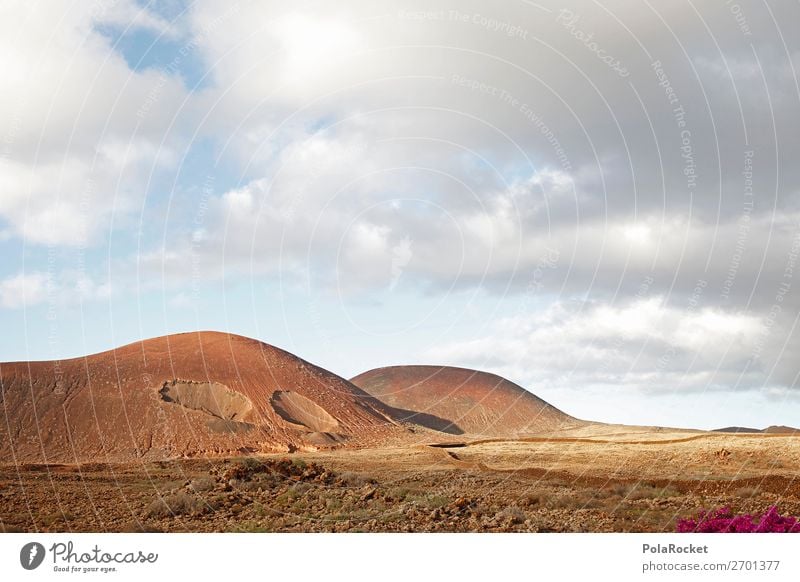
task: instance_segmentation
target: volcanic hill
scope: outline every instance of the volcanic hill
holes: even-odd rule
[[[759,429],[735,426],[715,429],[711,432],[737,433],[750,434],[796,434],[800,433],[800,429],[792,427],[780,425],[773,425],[763,429]]]
[[[518,437],[577,427],[587,424],[566,414],[514,383],[494,374],[456,367],[412,365],[380,368],[363,373],[351,379],[352,383],[394,409],[393,414],[395,418],[454,435],[463,434],[497,437]]]
[[[0,424],[0,459],[4,462],[59,462],[155,460],[165,458],[304,450],[326,447],[360,447],[389,442],[408,433],[392,416],[389,409],[342,378],[278,348],[245,337],[214,332],[196,332],[151,339],[95,355],[65,361],[0,363],[0,404],[4,418]]]

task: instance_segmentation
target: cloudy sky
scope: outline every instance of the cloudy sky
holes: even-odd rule
[[[437,363],[479,368],[506,376],[574,415],[603,421],[692,427],[800,425],[800,99],[798,3],[757,0],[630,3],[622,0],[250,2],[96,0],[92,2],[2,2],[0,16],[0,361],[73,357],[165,333],[209,328],[258,337],[347,377],[379,365]]]

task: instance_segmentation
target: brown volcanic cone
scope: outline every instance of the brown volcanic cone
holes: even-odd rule
[[[352,378],[351,382],[381,401],[395,408],[394,417],[451,434],[468,434],[500,437],[512,437],[544,433],[586,424],[564,413],[517,385],[497,375],[463,368],[436,366],[395,366],[371,370]]]
[[[0,423],[0,462],[39,462],[114,461],[265,451],[285,451],[337,446],[366,446],[404,432],[390,417],[387,408],[345,380],[284,351],[258,341],[224,333],[202,332],[169,336],[136,343],[108,352],[67,361],[0,364],[2,419]]]

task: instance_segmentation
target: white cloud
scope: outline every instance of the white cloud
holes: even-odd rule
[[[87,3],[4,3],[0,15],[0,134],[4,138],[0,169],[0,214],[14,233],[34,243],[84,245],[103,230],[113,212],[125,213],[143,199],[148,180],[164,161],[170,160],[176,137],[166,132],[185,93],[180,81],[153,70],[134,73],[97,27],[101,25],[146,29],[158,34],[175,35],[168,23],[130,0]]]
[[[276,80],[279,85],[291,83],[301,84],[318,81],[320,76],[333,73],[332,69],[347,56],[363,48],[358,34],[349,23],[341,19],[319,18],[298,13],[291,13],[278,18],[268,29],[278,42],[278,49],[281,53],[282,74]]]
[[[27,241],[40,244],[85,246],[105,227],[112,212],[123,215],[136,207],[136,203],[143,197],[146,177],[160,165],[169,152],[156,150],[143,144],[139,148],[115,146],[99,146],[93,157],[77,155],[66,157],[58,162],[32,164],[10,161],[3,165],[0,175],[0,187],[4,194],[0,199],[0,215],[10,222],[17,234],[24,236]]]
[[[29,308],[47,302],[57,305],[70,305],[85,301],[90,301],[108,298],[111,294],[113,288],[109,282],[98,282],[85,275],[71,271],[64,271],[56,275],[39,271],[16,274],[0,281],[0,306],[7,309]]]
[[[254,198],[252,190],[255,188],[258,189],[265,187],[263,183],[256,183],[244,188],[229,191],[223,195],[222,203],[231,218],[236,219],[248,219],[253,216],[254,206]]]
[[[487,336],[430,349],[426,357],[431,362],[491,369],[508,377],[520,379],[532,387],[564,388],[608,386],[644,392],[699,391],[716,388],[737,386],[742,389],[758,387],[767,377],[762,366],[754,365],[754,354],[762,319],[754,314],[722,311],[714,308],[681,309],[665,304],[663,297],[649,297],[618,306],[598,303],[555,303],[543,312],[500,320]]]
[[[20,273],[0,281],[0,305],[8,309],[14,309],[32,305],[42,302],[46,297],[49,277],[43,273]]]
[[[643,276],[654,275],[659,291],[683,299],[701,277],[707,279],[713,297],[728,272],[744,206],[742,113],[735,95],[719,79],[725,64],[739,77],[752,74],[753,46],[772,55],[777,47],[768,17],[750,14],[752,30],[763,30],[744,45],[735,26],[714,31],[726,57],[724,62],[692,33],[697,23],[678,5],[634,8],[621,0],[598,5],[584,0],[567,3],[585,31],[608,54],[623,55],[630,77],[620,78],[555,20],[558,14],[521,4],[480,8],[436,1],[423,16],[393,2],[313,3],[301,8],[278,3],[239,5],[236,10],[202,0],[192,5],[191,21],[215,82],[197,102],[208,108],[207,130],[225,138],[226,147],[239,161],[244,186],[224,194],[215,208],[221,218],[193,248],[208,264],[207,273],[236,272],[272,272],[278,262],[291,271],[310,273],[326,284],[338,279],[366,288],[386,285],[387,251],[406,237],[414,240],[414,261],[404,270],[404,283],[448,289],[455,285],[524,290],[541,257],[555,248],[561,260],[547,272],[546,293],[629,293]],[[753,293],[754,285],[778,278],[792,234],[781,230],[799,213],[787,191],[800,180],[788,162],[778,196],[790,206],[783,217],[770,216],[771,204],[763,198],[751,211],[752,224],[727,304],[770,302],[769,294]],[[774,139],[763,108],[744,110],[759,192],[773,192]],[[697,191],[688,191],[680,129],[651,63],[659,59],[687,112],[698,179]],[[349,260],[358,229],[384,233],[385,248],[370,259]],[[781,126],[779,156],[796,150],[797,139],[786,103],[774,103]],[[524,37],[488,30],[476,13],[524,27]],[[736,88],[743,103],[764,101],[764,87],[744,82]],[[794,89],[792,79],[770,74],[771,91]],[[684,40],[689,59],[672,45],[664,23]],[[731,13],[719,6],[707,22],[727,22]],[[785,68],[788,60],[776,57],[770,70]],[[175,249],[188,243],[179,240],[168,245]]]

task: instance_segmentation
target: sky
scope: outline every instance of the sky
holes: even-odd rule
[[[501,374],[576,417],[609,422],[703,428],[800,424],[800,82],[800,39],[792,28],[800,19],[800,4],[774,1],[485,1],[197,2],[116,0],[29,2],[11,0],[0,11],[0,362],[74,358],[167,333],[210,329],[257,337],[348,378],[378,366],[421,363],[463,366]]]

